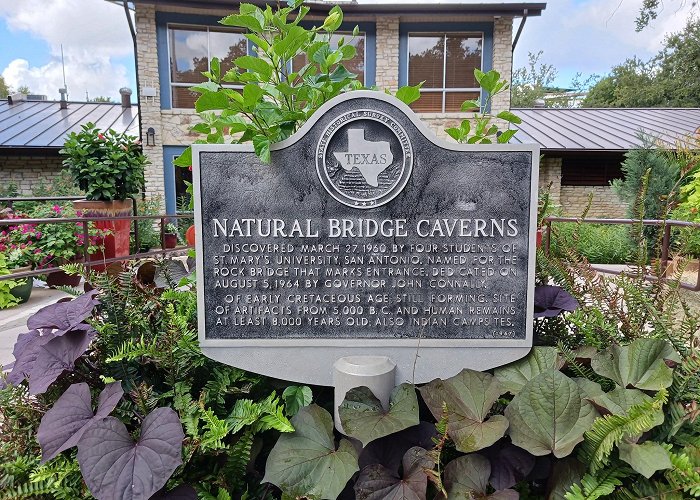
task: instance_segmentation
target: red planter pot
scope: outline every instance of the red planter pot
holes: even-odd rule
[[[166,249],[171,249],[176,247],[178,242],[177,234],[173,233],[165,233],[164,236],[164,245]]]
[[[90,261],[98,262],[105,259],[127,256],[130,252],[130,242],[131,220],[111,220],[110,217],[132,216],[132,200],[97,201],[83,200],[74,201],[74,207],[76,211],[80,211],[82,216],[88,218],[101,218],[106,219],[94,222],[95,227],[110,232],[103,240],[104,251],[90,255]],[[100,271],[105,269],[106,265],[94,265],[93,269]]]

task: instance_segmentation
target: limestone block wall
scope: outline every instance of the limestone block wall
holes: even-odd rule
[[[560,196],[562,209],[565,214],[571,216],[580,216],[585,209],[588,203],[589,195],[593,195],[591,208],[588,213],[588,217],[626,218],[626,207],[610,186],[562,186]]]
[[[539,188],[540,192],[543,192],[549,188],[550,202],[555,205],[561,205],[561,186],[562,158],[545,158],[540,161],[539,182]]]
[[[513,17],[502,17],[494,20],[493,69],[499,72],[502,78],[510,82],[512,77],[512,35]],[[492,113],[497,114],[498,112],[510,109],[510,92],[505,92],[493,98],[492,107]]]
[[[376,86],[380,89],[389,89],[394,92],[399,87],[399,17],[378,17],[376,20]]]
[[[146,190],[149,196],[160,196],[164,201],[165,195],[163,163],[163,149],[164,139],[160,105],[160,83],[158,69],[158,60],[156,36],[155,6],[136,3],[137,54],[140,88],[139,87],[140,110],[144,153],[148,156],[150,163],[146,168],[145,176],[146,182]],[[146,131],[152,127],[155,131],[155,146],[146,145]],[[144,97],[144,87],[151,87],[156,89],[156,95],[152,97]],[[181,137],[176,144],[186,143],[186,137]]]
[[[57,156],[53,157],[17,156],[0,156],[0,178],[2,187],[6,188],[11,184],[16,185],[20,195],[28,196],[32,195],[32,191],[41,185],[47,186],[58,176],[62,169],[61,158]]]

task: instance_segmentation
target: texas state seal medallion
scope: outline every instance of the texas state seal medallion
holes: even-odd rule
[[[339,115],[325,128],[319,141],[316,154],[316,166],[320,182],[329,194],[338,201],[348,206],[360,209],[368,209],[386,204],[396,197],[405,187],[411,175],[413,163],[413,154],[410,140],[404,128],[390,116],[382,112],[370,110],[356,110]]]

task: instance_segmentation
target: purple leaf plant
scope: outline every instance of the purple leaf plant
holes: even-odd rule
[[[83,477],[91,492],[99,500],[146,500],[159,491],[182,462],[182,443],[185,435],[177,413],[172,408],[157,408],[144,418],[139,440],[135,443],[123,423],[115,417],[107,417],[93,423],[84,433],[78,444],[78,460]]]
[[[30,394],[42,394],[64,371],[73,369],[76,361],[86,350],[96,333],[92,326],[85,322],[99,302],[96,296],[97,292],[93,291],[67,302],[61,302],[42,308],[28,320],[27,325],[31,331],[19,335],[13,350],[15,361],[13,368],[7,378],[9,384],[17,385],[24,380],[28,381]]]
[[[571,312],[576,310],[579,306],[578,302],[574,297],[561,287],[555,286],[545,285],[535,287],[534,304],[535,308],[534,317],[554,317],[565,311]]]
[[[83,435],[92,424],[108,416],[114,409],[123,395],[121,382],[114,382],[106,386],[99,396],[97,411],[93,413],[89,386],[85,383],[73,384],[64,392],[54,405],[43,417],[38,430],[37,439],[43,451],[42,463],[52,459],[61,452],[77,445]]]

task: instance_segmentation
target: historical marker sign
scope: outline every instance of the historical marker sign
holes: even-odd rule
[[[532,346],[532,327],[538,148],[530,145],[464,146],[438,140],[401,102],[377,91],[350,92],[326,104],[296,135],[272,148],[272,165],[261,164],[250,145],[197,145],[193,147],[200,343],[207,356],[245,369],[291,380],[331,385],[331,367],[338,358],[349,355],[386,355],[397,363],[398,381],[412,380],[417,383],[455,374],[463,368],[486,369],[523,357]]]

